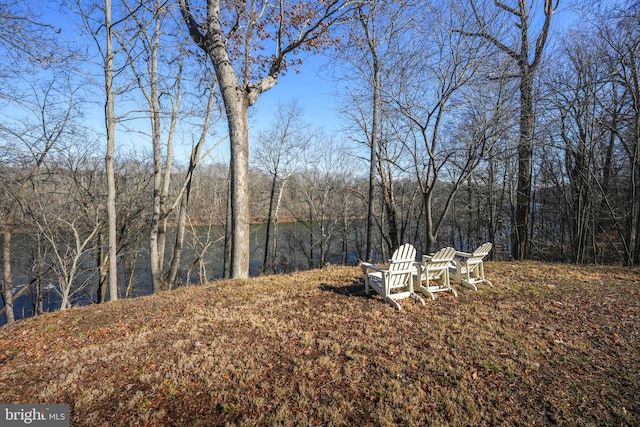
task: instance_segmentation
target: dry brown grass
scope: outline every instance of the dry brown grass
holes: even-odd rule
[[[336,267],[285,276],[260,277],[246,281],[224,281],[147,297],[54,313],[0,328],[0,403],[70,403],[73,426],[158,425],[377,425],[640,425],[640,331],[640,270],[620,267],[580,267],[556,264],[492,262],[486,268],[495,288],[482,287],[478,292],[460,289],[458,298],[442,294],[423,306],[410,299],[403,302],[403,310],[399,313],[376,296],[365,296],[359,268]]]

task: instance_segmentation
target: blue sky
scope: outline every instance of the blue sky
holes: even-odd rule
[[[337,110],[341,107],[340,84],[321,75],[322,65],[327,61],[325,57],[318,55],[305,59],[297,74],[292,70],[279,77],[278,82],[273,88],[261,94],[257,102],[249,109],[249,128],[250,150],[253,151],[255,138],[261,130],[266,130],[272,125],[279,105],[285,105],[294,100],[303,108],[304,114],[303,121],[316,128],[322,128],[332,134],[337,134],[339,141],[341,129],[345,124]],[[228,155],[228,141],[225,141],[217,148],[212,157],[217,160]],[[226,132],[226,122],[219,124],[224,128],[219,131]]]
[[[251,107],[250,118],[250,139],[253,140],[260,130],[268,128],[274,119],[274,114],[279,104],[286,104],[294,98],[305,111],[304,120],[314,126],[325,128],[328,132],[337,135],[340,140],[341,129],[345,124],[337,110],[341,106],[340,87],[338,83],[321,75],[322,71],[322,66],[328,59],[319,55],[305,55],[304,62],[300,67],[298,73],[292,70],[280,77],[277,85],[260,96],[256,104]],[[553,25],[558,30],[562,30],[576,15],[566,12],[560,12]],[[216,151],[215,158],[224,157],[228,151],[228,143],[224,141]],[[103,117],[96,121],[103,126]],[[564,6],[573,2],[569,0]],[[220,128],[220,132],[227,131]],[[223,122],[222,127],[227,126]]]
[[[285,75],[281,75],[276,86],[261,95],[255,105],[250,108],[250,141],[254,138],[260,130],[267,129],[273,122],[275,113],[279,104],[286,104],[295,99],[305,112],[303,120],[317,127],[322,127],[329,132],[339,131],[343,125],[336,110],[341,102],[337,93],[337,83],[321,76],[321,67],[327,60],[324,56],[318,55],[304,54],[302,65],[298,67],[298,74],[292,68]],[[60,35],[69,39],[77,37],[77,29],[66,20],[70,18],[60,13],[55,3],[43,3],[38,5],[45,19],[55,26],[64,28]],[[94,108],[96,127],[100,128],[104,127],[104,118],[101,114],[102,110],[102,101],[96,103],[99,108]],[[219,160],[228,154],[228,142],[224,142],[214,151],[213,158]],[[226,122],[221,122],[217,134],[226,133]],[[130,136],[126,137],[121,135],[120,141],[131,140]],[[93,48],[91,41],[87,41],[89,47]],[[180,148],[176,147],[180,157]],[[188,158],[185,152],[185,160]]]
[[[336,110],[340,105],[339,88],[337,83],[321,75],[321,67],[328,59],[319,55],[306,58],[300,68],[299,73],[291,71],[280,77],[276,86],[261,95],[256,104],[252,107],[254,128],[262,128],[271,124],[275,110],[279,104],[285,104],[294,99],[304,108],[304,120],[315,126],[323,127],[328,131],[338,131],[342,125],[339,115]]]

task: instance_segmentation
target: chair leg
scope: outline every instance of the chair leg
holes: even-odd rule
[[[479,266],[480,270],[481,278],[483,282],[488,284],[489,286],[493,287],[493,284],[489,280],[485,278],[484,267],[483,263],[482,262]]]
[[[386,302],[387,302],[391,305],[395,307],[398,311],[401,311],[401,307],[399,303],[395,300],[391,298],[386,298]]]
[[[361,269],[363,273],[364,277],[365,287],[365,292],[368,296],[370,291],[369,278],[367,268],[363,265],[361,265]]]
[[[410,279],[410,296],[417,301],[424,305],[426,304],[424,300],[420,295],[416,293],[416,283],[419,289],[421,285],[421,273],[419,269],[418,268],[417,275],[412,275]]]
[[[476,285],[467,280],[462,279],[460,282],[462,286],[476,291],[478,290]]]
[[[456,290],[451,286],[451,278],[448,270],[445,270],[444,275],[444,283],[446,284],[446,288],[456,297],[458,296],[458,294]]]
[[[411,297],[415,299],[415,300],[423,305],[427,304],[426,303],[422,297],[418,294],[414,292],[411,295]]]
[[[429,296],[430,296],[432,300],[435,300],[435,296],[434,293],[430,292],[429,289],[430,288],[428,275],[427,274],[426,281],[426,285],[425,290]]]

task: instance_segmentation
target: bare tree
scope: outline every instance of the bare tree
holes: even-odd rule
[[[221,139],[214,143],[204,154],[203,151],[207,139],[211,117],[214,107],[215,92],[211,86],[209,90],[208,102],[206,107],[204,120],[199,137],[192,145],[189,163],[178,198],[178,221],[175,240],[170,267],[166,281],[170,284],[175,283],[180,264],[185,235],[189,204],[192,194],[196,168],[207,154],[221,143]]]
[[[178,65],[172,73],[176,80],[165,85],[159,70],[160,64],[160,40],[162,35],[163,19],[168,13],[166,6],[159,3],[152,3],[146,6],[141,2],[126,5],[129,15],[135,23],[130,34],[129,32],[122,34],[121,39],[132,37],[140,41],[136,44],[120,43],[128,56],[127,63],[147,104],[142,110],[148,110],[153,157],[153,196],[150,235],[149,239],[151,274],[154,292],[158,292],[169,288],[170,284],[165,281],[163,276],[166,238],[166,228],[169,212],[167,205],[173,160],[173,139],[182,97],[181,87],[182,83],[182,57],[173,58]],[[161,93],[167,97],[172,109],[169,113],[170,121],[166,146],[166,160],[162,159],[162,112],[160,104]],[[176,88],[175,95],[170,88]],[[138,63],[138,58],[142,59],[142,64]]]
[[[397,149],[400,144],[393,144],[394,140],[389,137],[389,124],[395,119],[385,107],[383,95],[389,79],[396,79],[395,69],[404,49],[403,41],[411,35],[410,17],[412,9],[408,4],[400,2],[362,2],[355,13],[355,18],[349,27],[348,38],[339,51],[341,65],[346,65],[344,78],[350,81],[348,105],[344,112],[356,127],[355,139],[361,132],[365,138],[363,142],[369,149],[369,178],[365,254],[364,259],[370,260],[373,250],[374,227],[376,222],[390,253],[400,245],[400,220],[395,198],[394,170],[401,150]],[[375,208],[378,194],[381,193],[384,221],[376,220]],[[383,221],[388,227],[382,226]]]
[[[127,56],[127,65],[144,100],[141,109],[149,122],[153,159],[153,199],[149,242],[151,273],[154,292],[171,289],[178,272],[183,244],[187,208],[193,173],[199,162],[209,129],[209,124],[215,104],[214,84],[210,84],[208,90],[208,101],[204,109],[204,124],[200,126],[200,136],[192,146],[189,168],[182,183],[178,183],[180,190],[175,197],[170,194],[172,181],[175,176],[173,168],[175,139],[181,128],[186,129],[191,121],[186,117],[196,115],[193,110],[185,114],[184,98],[189,82],[184,72],[184,64],[191,55],[187,48],[172,34],[177,34],[177,22],[172,17],[171,3],[150,3],[135,0],[124,3],[130,19],[124,23],[126,28],[117,38]],[[172,214],[178,210],[177,231],[170,262],[165,275],[165,258],[167,243],[168,222]],[[137,43],[127,43],[124,39],[137,40]],[[205,79],[215,80],[207,75]]]
[[[35,126],[30,116],[24,124],[21,120],[10,124],[6,119],[0,130],[3,139],[13,141],[10,145],[2,146],[2,153],[8,167],[12,163],[14,167],[3,181],[4,202],[2,207],[3,243],[2,251],[3,259],[3,267],[4,301],[6,309],[7,323],[11,323],[14,319],[13,306],[13,291],[11,261],[11,243],[13,231],[18,224],[17,220],[23,212],[26,194],[30,192],[34,181],[39,174],[46,158],[67,131],[74,112],[74,99],[73,94],[68,95],[67,101],[60,104],[59,96],[52,82],[45,89],[44,95],[41,100],[39,95],[33,96],[39,104],[27,109],[26,113],[38,118]],[[22,100],[19,106],[28,106]],[[34,87],[35,92],[40,88]]]
[[[387,97],[403,120],[396,121],[395,136],[407,149],[423,200],[423,212],[424,228],[422,232],[426,239],[424,252],[434,251],[438,233],[448,214],[455,196],[460,187],[479,165],[492,141],[486,135],[486,128],[467,130],[465,139],[452,131],[469,125],[455,113],[465,106],[464,100],[455,98],[463,88],[475,79],[480,66],[479,58],[483,55],[484,42],[467,43],[461,35],[451,29],[460,22],[455,10],[442,9],[435,13],[428,13],[439,18],[429,20],[427,15],[415,14],[414,19],[421,19],[423,31],[414,33],[413,45],[406,50],[393,88],[387,91]],[[444,200],[436,214],[435,198],[440,189]]]
[[[500,80],[487,79],[482,71],[494,65],[483,62],[475,78],[461,89],[457,96],[460,100],[455,113],[457,125],[452,128],[453,132],[450,136],[456,143],[450,143],[456,151],[449,161],[450,163],[445,169],[452,183],[449,192],[455,196],[457,205],[451,207],[456,216],[451,220],[459,225],[456,247],[472,249],[487,241],[495,243],[499,225],[505,212],[507,190],[512,183],[512,146],[509,142],[514,140],[513,128],[518,126],[514,119],[513,91],[511,86]]]
[[[619,122],[617,133],[627,158],[629,172],[628,177],[629,186],[627,191],[629,203],[626,228],[627,234],[626,264],[636,264],[640,262],[640,30],[640,7],[637,3],[627,8],[620,10],[603,27],[601,33],[607,46],[607,51],[612,67],[613,80],[616,86],[624,89],[625,107],[623,111],[624,121]]]
[[[340,19],[350,1],[336,0],[315,3],[301,2],[288,3],[284,1],[272,4],[267,1],[253,0],[240,4],[228,4],[219,0],[207,0],[206,11],[192,8],[189,0],[180,0],[180,7],[189,32],[197,46],[204,50],[210,58],[215,69],[227,116],[231,149],[230,172],[230,214],[226,222],[231,224],[231,251],[230,270],[233,277],[247,277],[249,272],[249,175],[247,110],[257,101],[259,96],[276,85],[279,75],[291,65],[290,56],[298,49],[317,49],[329,40],[327,28]],[[269,43],[260,43],[270,37]]]
[[[105,162],[105,173],[107,188],[106,202],[108,243],[107,244],[109,297],[112,302],[118,299],[117,243],[117,210],[116,203],[115,148],[116,127],[118,120],[115,110],[115,96],[118,91],[115,85],[114,74],[116,66],[115,59],[119,49],[114,46],[114,28],[120,21],[113,21],[113,9],[111,0],[105,0],[104,3],[98,2],[84,2],[76,0],[76,10],[82,22],[84,29],[92,38],[99,52],[102,63],[102,71],[104,79],[104,112],[106,139]],[[102,30],[104,30],[104,40],[102,36]]]
[[[207,256],[212,247],[216,244],[223,243],[224,237],[219,236],[216,232],[216,227],[212,214],[211,219],[205,227],[195,227],[191,221],[189,225],[190,237],[188,243],[195,257],[187,269],[186,278],[187,285],[194,282],[192,278],[194,274],[193,271],[197,271],[197,278],[196,282],[201,283],[207,283],[210,279]]]
[[[117,218],[118,228],[118,257],[121,263],[126,290],[124,294],[126,298],[131,297],[134,284],[134,277],[139,256],[142,251],[143,234],[148,226],[148,219],[150,200],[149,195],[152,191],[152,182],[153,178],[152,167],[146,157],[139,159],[130,154],[129,160],[121,157],[116,170],[116,183],[117,193],[121,199],[128,202],[118,204]],[[100,272],[100,286],[101,290],[98,295],[98,301],[102,302],[106,293],[104,287],[105,272],[103,267]],[[97,257],[100,261],[100,266],[104,267],[105,261],[102,244],[99,249],[102,253]]]
[[[556,60],[557,64],[548,74],[547,83],[552,109],[557,116],[557,124],[551,122],[547,129],[559,129],[559,137],[563,145],[563,157],[556,162],[564,165],[564,171],[554,170],[554,164],[548,165],[549,174],[560,189],[567,188],[565,195],[567,215],[571,245],[571,261],[582,263],[588,259],[595,260],[596,249],[595,232],[592,228],[594,211],[598,206],[599,192],[595,172],[601,144],[608,139],[606,129],[598,124],[603,118],[603,106],[611,97],[606,94],[611,89],[607,77],[609,73],[607,62],[599,52],[599,41],[584,29],[565,40]],[[556,158],[548,148],[545,158],[552,159]]]
[[[534,116],[534,100],[533,96],[534,78],[542,58],[544,48],[546,44],[553,14],[558,8],[560,0],[543,0],[541,5],[536,1],[518,0],[516,5],[512,6],[502,1],[471,0],[469,4],[472,10],[472,16],[478,26],[476,30],[459,29],[460,33],[470,37],[480,37],[490,42],[501,52],[513,60],[517,71],[508,75],[518,80],[520,92],[520,134],[518,146],[518,180],[514,232],[513,259],[526,259],[528,251],[529,221],[532,184],[531,186],[533,146]],[[540,31],[534,36],[539,9],[542,13]]]
[[[306,130],[308,126],[301,121],[304,113],[296,100],[286,105],[279,105],[272,126],[269,130],[261,132],[258,137],[258,148],[256,154],[256,161],[260,168],[264,169],[271,177],[271,183],[269,193],[269,204],[267,216],[264,255],[262,267],[262,272],[270,271],[275,272],[276,267],[278,232],[278,221],[281,209],[285,186],[298,164],[298,157],[302,150],[310,142],[310,136]]]
[[[106,146],[105,163],[107,190],[107,201],[106,206],[108,222],[108,280],[110,301],[118,300],[117,242],[116,188],[115,177],[115,132],[116,124],[114,82],[114,59],[112,11],[111,0],[105,0],[105,20],[104,24],[106,40],[103,53],[105,86],[105,104]],[[102,44],[96,40],[98,47]]]
[[[224,248],[224,215],[226,208],[226,202],[228,175],[228,168],[219,164],[202,164],[194,174],[192,182],[194,196],[190,205],[188,224],[189,238],[187,242],[193,254],[193,260],[188,264],[187,275],[187,283],[193,283],[194,271],[197,271],[197,281],[204,284],[212,277],[211,272],[215,266],[216,260],[221,259]]]
[[[560,66],[547,79],[553,103],[558,139],[564,150],[563,157],[556,162],[564,169],[564,177],[558,172],[560,166],[553,169],[557,178],[559,188],[566,188],[566,206],[571,259],[576,262],[612,260],[630,265],[637,264],[639,256],[640,234],[639,173],[640,165],[638,100],[640,96],[638,71],[640,67],[638,33],[639,12],[638,4],[614,6],[594,1],[583,13],[585,18],[579,32],[568,38],[561,52]]]
[[[41,96],[40,100],[31,105],[26,102],[31,96],[22,97],[22,89],[13,84],[13,77],[24,83],[24,75],[36,74],[38,70],[56,65],[57,61],[63,59],[63,51],[54,38],[55,28],[39,22],[39,15],[27,5],[10,1],[0,1],[0,56],[1,60],[0,85],[0,100],[5,103],[3,119],[0,123],[0,155],[6,166],[15,166],[26,167],[27,173],[14,176],[3,186],[4,196],[1,210],[2,216],[2,259],[3,271],[2,284],[7,324],[15,320],[13,305],[14,300],[11,261],[11,240],[23,198],[31,181],[38,173],[40,167],[51,149],[64,129],[68,115],[63,114],[60,120],[52,124],[49,110],[53,109],[50,94],[55,91],[53,83],[44,85],[44,95],[40,94],[40,90],[35,83],[32,87],[36,99]],[[40,120],[41,128],[32,134],[32,123],[20,123],[8,112],[25,111]],[[68,80],[60,75],[61,80],[66,84]],[[68,67],[73,64],[69,60]]]
[[[87,223],[83,223],[85,218],[77,215],[77,210],[72,218],[65,219],[63,215],[53,212],[51,204],[45,206],[40,204],[38,212],[31,212],[44,239],[49,243],[53,257],[52,269],[56,274],[57,282],[55,288],[61,298],[61,311],[70,308],[73,295],[81,291],[90,284],[93,275],[87,272],[94,271],[88,268],[86,258],[93,249],[95,238],[101,227],[99,216],[99,211],[93,212],[93,221],[93,225],[87,230]]]
[[[352,157],[345,146],[336,141],[329,135],[323,132],[316,132],[313,142],[306,147],[304,157],[306,166],[301,168],[297,174],[295,193],[300,195],[300,200],[304,205],[294,212],[294,216],[306,231],[306,236],[289,236],[294,239],[293,246],[295,251],[302,254],[306,258],[308,269],[324,266],[331,248],[338,237],[343,222],[342,218],[343,208],[339,194],[345,190],[344,179],[351,171]]]
[[[65,46],[61,46],[56,37],[58,28],[46,23],[38,4],[26,2],[18,2],[10,0],[0,0],[0,52],[2,56],[2,71],[0,71],[0,79],[3,83],[0,93],[0,98],[12,99],[20,90],[19,85],[12,84],[15,77],[20,81],[24,81],[26,72],[36,74],[40,70],[54,66],[69,59]]]

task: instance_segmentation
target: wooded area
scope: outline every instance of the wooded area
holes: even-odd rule
[[[466,250],[486,241],[493,242],[495,258],[637,265],[640,260],[640,3],[575,0],[373,1],[332,0],[323,2],[205,1],[78,0],[61,3],[59,10],[0,0],[0,106],[0,156],[3,313],[8,323],[14,321],[13,300],[28,294],[36,313],[43,310],[42,295],[47,288],[60,297],[57,309],[69,308],[83,295],[96,303],[132,295],[134,272],[144,259],[154,293],[219,277],[248,277],[252,245],[264,274],[303,268],[289,259],[302,256],[308,269],[331,262],[380,261],[406,241],[425,254],[447,245]],[[325,55],[330,75],[341,83],[343,131],[331,133],[307,117],[296,101],[281,104],[270,127],[253,132],[249,127],[249,112],[262,92],[278,89],[278,77],[299,67],[300,54]],[[205,259],[218,246],[224,271],[213,273]],[[251,242],[250,224],[265,224],[260,242]],[[296,223],[298,234],[280,232],[282,223]],[[222,147],[230,154],[221,163],[210,155]]]

